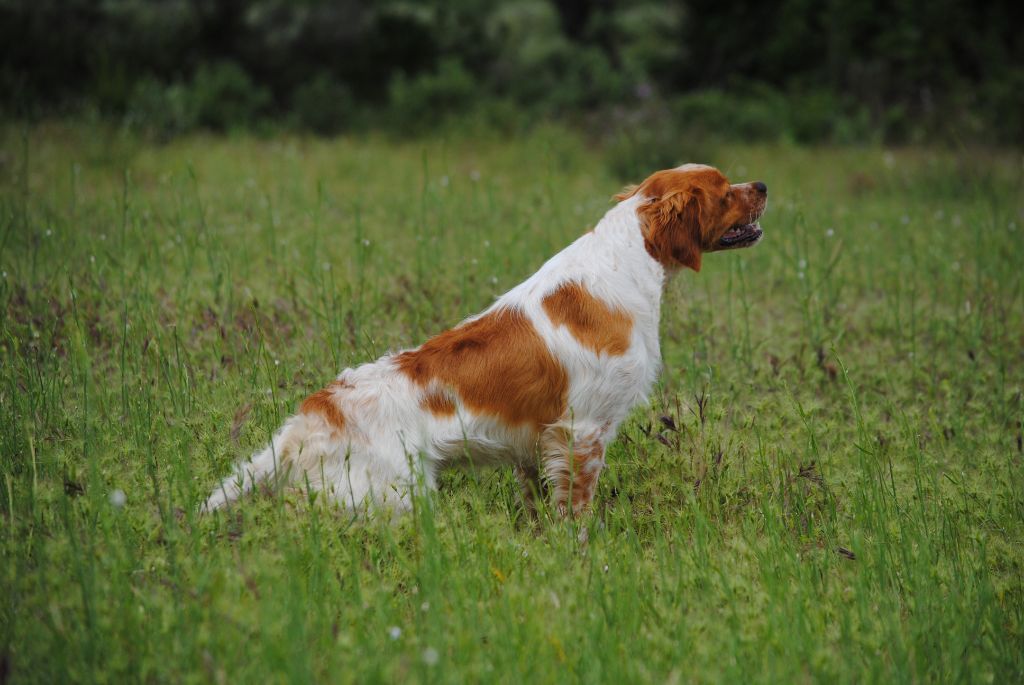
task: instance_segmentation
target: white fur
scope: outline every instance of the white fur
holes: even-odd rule
[[[510,426],[493,416],[475,414],[458,403],[455,417],[438,417],[420,406],[424,390],[397,369],[394,352],[374,362],[344,370],[337,378],[346,385],[336,391],[346,421],[343,435],[332,437],[330,428],[319,416],[298,414],[288,419],[267,448],[242,463],[211,495],[202,508],[209,511],[228,504],[264,480],[295,483],[327,492],[336,502],[351,508],[372,505],[405,510],[418,483],[433,489],[438,469],[459,462],[524,465],[536,460],[537,434],[532,428]],[[645,401],[660,369],[658,326],[666,270],[647,253],[635,209],[641,199],[633,196],[610,209],[593,231],[582,236],[543,265],[532,277],[499,298],[485,313],[510,306],[524,312],[568,375],[568,414],[551,430],[562,430],[572,440],[605,447],[614,437],[619,425],[633,406]],[[566,327],[553,325],[542,305],[543,298],[570,280],[579,282],[594,296],[629,313],[633,320],[630,346],[623,355],[597,354],[577,341]],[[570,470],[568,455],[553,455],[543,468],[549,475]],[[585,465],[588,470],[600,470],[604,455]]]

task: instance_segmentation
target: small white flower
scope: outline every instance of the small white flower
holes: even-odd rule
[[[473,265],[477,265],[478,264],[478,260],[476,258],[472,258],[471,260],[471,264]]]
[[[603,568],[603,572],[606,573],[608,573],[609,569],[609,565],[607,564],[605,564]]]
[[[469,175],[471,180],[474,182],[478,182],[482,176],[478,170],[474,169],[475,170],[471,170]]]
[[[109,493],[109,501],[112,506],[120,510],[126,503],[126,495],[124,491],[120,489],[115,489]]]
[[[484,240],[483,244],[485,248],[489,248],[491,245],[490,241],[488,240]]]
[[[958,261],[953,261],[951,265],[951,269],[954,271],[959,271],[960,267],[960,265]]]
[[[391,626],[388,630],[388,634],[391,640],[397,640],[401,637],[402,631],[400,627],[396,626]]]
[[[106,234],[101,234],[100,236],[100,240],[103,241],[107,240],[106,239]]]
[[[526,550],[525,549],[522,553],[523,558],[527,558],[529,556],[529,552]]]
[[[277,366],[281,365],[280,364],[280,361],[277,359],[274,360],[274,365]]]
[[[807,263],[805,259],[800,259],[798,263],[798,268],[801,270],[805,269],[807,265]]]
[[[420,606],[422,612],[426,612],[430,609],[430,605],[429,601],[425,601],[421,604],[421,608]]]
[[[2,276],[5,280],[6,279],[8,275],[6,271],[4,271],[2,272]]]
[[[325,271],[329,271],[330,269],[330,263],[325,261],[322,265],[322,269]]]
[[[369,247],[370,245],[371,244],[369,239],[364,239],[366,238],[362,239],[362,245],[365,247]]]
[[[803,271],[799,271],[797,275],[798,279],[803,280],[805,277],[805,275]]]
[[[52,231],[51,229],[47,229],[44,234],[48,237],[52,235]]]
[[[425,664],[432,666],[438,663],[439,659],[439,654],[437,650],[432,647],[427,647],[422,654],[422,658]]]
[[[492,276],[490,279],[490,281],[492,285],[496,285],[498,282],[498,280],[496,276]]]
[[[94,255],[90,255],[90,261],[91,263],[95,263],[95,257]]]
[[[834,229],[830,227],[825,232],[826,237],[832,237],[834,234]]]

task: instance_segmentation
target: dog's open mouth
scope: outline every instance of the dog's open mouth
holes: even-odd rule
[[[738,225],[731,228],[726,231],[719,240],[717,246],[720,249],[730,249],[750,246],[759,241],[763,234],[763,231],[758,222],[748,224]]]

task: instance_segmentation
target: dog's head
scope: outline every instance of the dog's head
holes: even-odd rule
[[[641,198],[636,210],[641,221],[647,252],[669,269],[685,266],[700,271],[702,253],[752,246],[759,242],[763,233],[758,221],[766,206],[767,186],[761,182],[731,184],[723,174],[713,167],[695,164],[687,164],[677,168],[654,173],[638,186],[627,189],[615,197],[620,201],[635,196]]]

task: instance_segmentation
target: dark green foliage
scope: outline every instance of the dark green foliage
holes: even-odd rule
[[[166,137],[198,127],[219,131],[252,125],[269,105],[271,98],[267,89],[256,84],[242,68],[232,61],[201,66],[191,82],[165,85],[152,78],[144,78],[137,83],[128,101],[125,120],[130,125]]]
[[[266,89],[255,84],[246,72],[233,62],[222,62],[200,67],[191,85],[190,94],[196,118],[197,124],[216,130],[225,130],[234,125],[244,126],[252,123],[269,102],[270,96]]]
[[[9,116],[29,117],[89,109],[139,125],[166,135],[196,127],[219,129],[250,126],[256,117],[290,121],[316,132],[331,133],[363,123],[392,125],[405,133],[438,124],[454,114],[500,101],[512,105],[527,119],[603,114],[658,98],[674,104],[695,131],[758,140],[914,142],[925,139],[1023,142],[1024,42],[1019,40],[1012,2],[1001,0],[974,6],[951,0],[850,3],[789,0],[751,5],[694,0],[670,3],[560,0],[425,2],[293,0],[212,0],[195,4],[180,0],[123,0],[101,4],[90,0],[0,0],[0,108]]]
[[[467,110],[479,90],[472,77],[457,60],[444,60],[436,73],[425,73],[413,78],[399,72],[393,80],[389,89],[392,121],[398,130],[417,132],[440,124],[447,115]]]
[[[310,81],[297,88],[292,97],[291,106],[296,123],[303,127],[321,134],[332,134],[341,131],[350,123],[354,105],[350,89],[326,72],[321,72]]]

